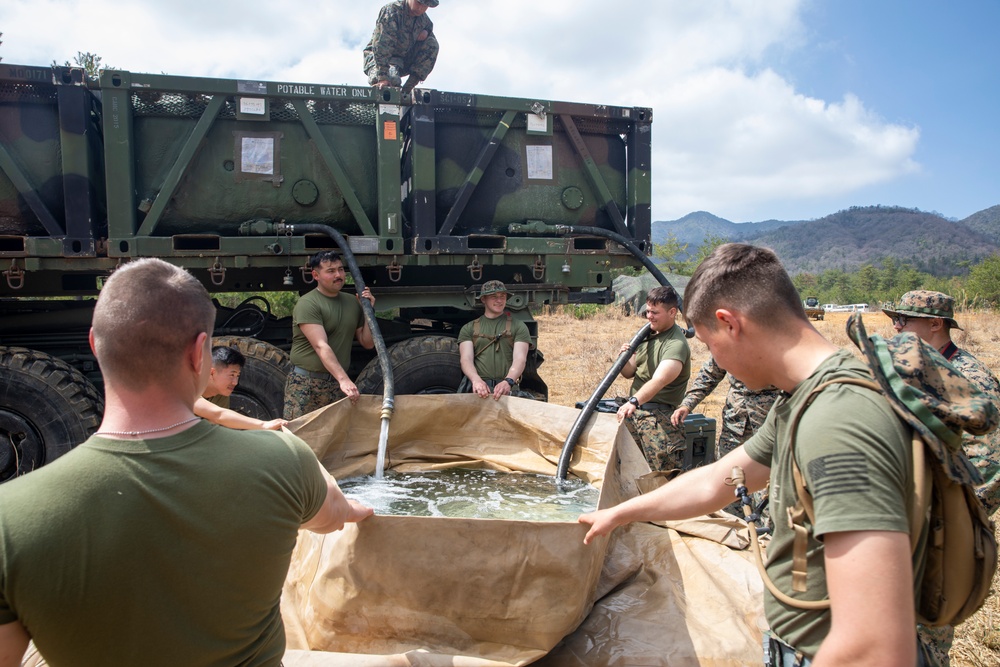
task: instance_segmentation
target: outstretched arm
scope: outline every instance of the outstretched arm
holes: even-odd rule
[[[289,422],[283,419],[277,419],[266,421],[247,416],[233,410],[221,407],[212,403],[203,397],[199,397],[194,404],[194,413],[198,416],[226,427],[239,430],[253,430],[257,429],[270,430],[278,430]]]
[[[374,514],[374,510],[344,496],[335,479],[317,462],[327,484],[327,494],[323,504],[318,512],[300,527],[315,533],[325,534],[342,529],[345,523],[358,522]]]
[[[636,521],[662,521],[686,519],[721,509],[733,501],[735,488],[726,484],[726,479],[732,476],[732,470],[736,465],[744,470],[748,490],[753,491],[765,487],[770,469],[750,458],[741,446],[709,466],[699,467],[684,474],[654,491],[631,499],[617,506],[582,515],[578,518],[579,522],[590,526],[583,543],[588,544],[596,537],[608,534],[616,527]]]

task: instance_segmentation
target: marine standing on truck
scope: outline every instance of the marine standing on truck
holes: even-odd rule
[[[682,328],[676,324],[679,300],[676,290],[669,286],[662,286],[651,289],[646,298],[646,317],[651,326],[651,333],[639,346],[620,372],[623,377],[633,379],[630,398],[616,411],[619,423],[624,420],[628,429],[641,448],[652,471],[682,469],[685,444],[683,425],[678,427],[671,424],[671,415],[684,397],[686,385],[690,377],[690,350]],[[622,352],[628,349],[627,343],[622,346]]]
[[[262,420],[242,414],[230,408],[230,397],[238,384],[246,359],[239,350],[226,346],[214,346],[212,350],[212,366],[207,386],[201,397],[195,401],[194,412],[198,416],[229,428],[244,430],[260,429],[265,430],[278,430],[288,422],[284,419]]]
[[[372,37],[364,50],[364,70],[371,85],[381,88],[389,86],[402,87],[403,95],[408,94],[418,83],[428,77],[435,64],[439,49],[439,44],[434,34],[432,21],[426,15],[427,8],[438,6],[440,0],[397,0],[386,5],[380,10]],[[401,79],[409,76],[404,85]]]
[[[350,365],[352,344],[355,339],[366,349],[374,348],[372,333],[363,316],[359,298],[367,298],[373,306],[375,300],[367,286],[360,296],[341,292],[347,278],[341,257],[334,251],[321,251],[312,256],[309,263],[317,287],[301,297],[294,307],[292,328],[293,336],[290,357],[293,367],[286,380],[284,399],[284,419],[293,419],[347,396],[353,404],[359,399],[359,391],[346,372]]]
[[[491,396],[497,401],[501,396],[519,393],[519,381],[525,367],[531,339],[527,326],[521,320],[515,320],[505,308],[508,296],[504,283],[498,280],[491,280],[483,284],[479,299],[483,303],[485,312],[482,316],[463,326],[458,337],[461,368],[465,376],[459,388],[460,394],[469,391],[483,398]]]
[[[800,665],[806,658],[813,665],[867,665],[883,667],[912,667],[918,663],[908,512],[913,486],[911,443],[908,430],[885,399],[868,389],[840,383],[819,392],[799,426],[795,456],[813,494],[816,524],[807,526],[809,571],[802,599],[831,599],[829,609],[805,610],[783,605],[765,589],[765,612],[770,628],[768,665]],[[720,460],[680,476],[657,489],[616,506],[581,516],[579,521],[590,526],[585,543],[631,521],[678,520],[718,510],[730,503],[734,492],[726,483],[735,466],[744,470],[749,491],[762,489],[770,476],[772,489],[787,490],[772,496],[773,514],[783,517],[796,501],[788,449],[789,421],[813,389],[826,380],[843,377],[870,378],[869,369],[848,350],[838,349],[815,329],[806,316],[796,290],[776,255],[768,249],[732,243],[719,246],[699,266],[686,287],[684,315],[717,362],[753,389],[773,385],[790,394],[777,400],[762,428],[751,439]],[[778,520],[768,550],[767,572],[780,591],[791,592],[794,530]]]
[[[954,298],[941,292],[922,290],[906,292],[893,309],[883,309],[883,313],[890,317],[895,330],[912,332],[939,351],[957,370],[979,388],[996,406],[1000,409],[1000,383],[988,367],[970,353],[957,347],[951,339],[951,329],[962,330],[954,317]],[[981,500],[988,514],[992,515],[1000,506],[1000,428],[978,437],[963,431],[962,444],[967,455],[983,476],[984,483],[976,488],[977,497]],[[920,639],[933,653],[939,665],[944,667],[950,664],[950,651],[954,638],[954,629],[951,625],[932,628],[919,626]]]
[[[105,380],[106,409],[99,430],[85,442],[50,464],[0,486],[0,666],[18,665],[30,638],[49,664],[87,667],[105,665],[278,665],[286,648],[279,599],[300,527],[325,534],[371,515],[371,510],[345,498],[306,444],[291,434],[266,431],[233,431],[197,418],[192,404],[205,388],[211,364],[211,336],[217,312],[204,286],[188,272],[158,259],[148,258],[126,263],[108,278],[95,305],[89,339]]]

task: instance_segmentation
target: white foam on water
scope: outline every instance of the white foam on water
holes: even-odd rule
[[[528,521],[575,522],[579,514],[596,509],[599,496],[598,489],[579,480],[569,480],[558,483],[555,477],[528,473],[513,473],[456,468],[451,469],[410,473],[386,472],[382,479],[366,476],[339,481],[339,485],[346,495],[375,509],[376,514],[387,515],[453,517]]]

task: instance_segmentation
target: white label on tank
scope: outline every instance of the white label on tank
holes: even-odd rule
[[[529,113],[527,115],[527,130],[531,132],[547,132],[547,116],[539,114]]]
[[[400,114],[400,106],[398,105],[380,104],[379,107],[380,113],[384,115],[399,116]]]
[[[544,179],[551,180],[553,175],[552,147],[548,145],[527,145],[526,151],[527,175],[528,179]]]
[[[274,139],[270,137],[242,137],[241,170],[246,173],[273,175],[274,171]]]
[[[240,98],[240,112],[246,114],[265,115],[265,100],[261,98]]]
[[[372,237],[348,237],[348,244],[352,252],[359,254],[365,253],[370,254],[374,254],[378,252],[378,238]]]

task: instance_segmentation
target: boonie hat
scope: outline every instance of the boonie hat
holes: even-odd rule
[[[923,435],[930,449],[944,464],[950,476],[957,481],[981,484],[981,476],[976,468],[962,455],[961,431],[980,436],[995,428],[1000,418],[996,406],[969,380],[960,373],[936,350],[911,332],[902,332],[889,339],[866,333],[861,314],[852,314],[847,322],[847,334],[863,353],[876,381],[894,409],[912,428]]]
[[[883,313],[890,317],[901,315],[908,317],[925,318],[942,318],[949,322],[952,328],[962,330],[954,318],[954,298],[941,292],[925,290],[917,290],[904,293],[895,309],[883,309]]]
[[[479,297],[481,299],[486,296],[499,293],[509,294],[503,282],[499,280],[492,280],[484,283],[482,286]]]
[[[425,5],[429,7],[437,7],[439,3],[439,0],[418,0],[420,3]]]

